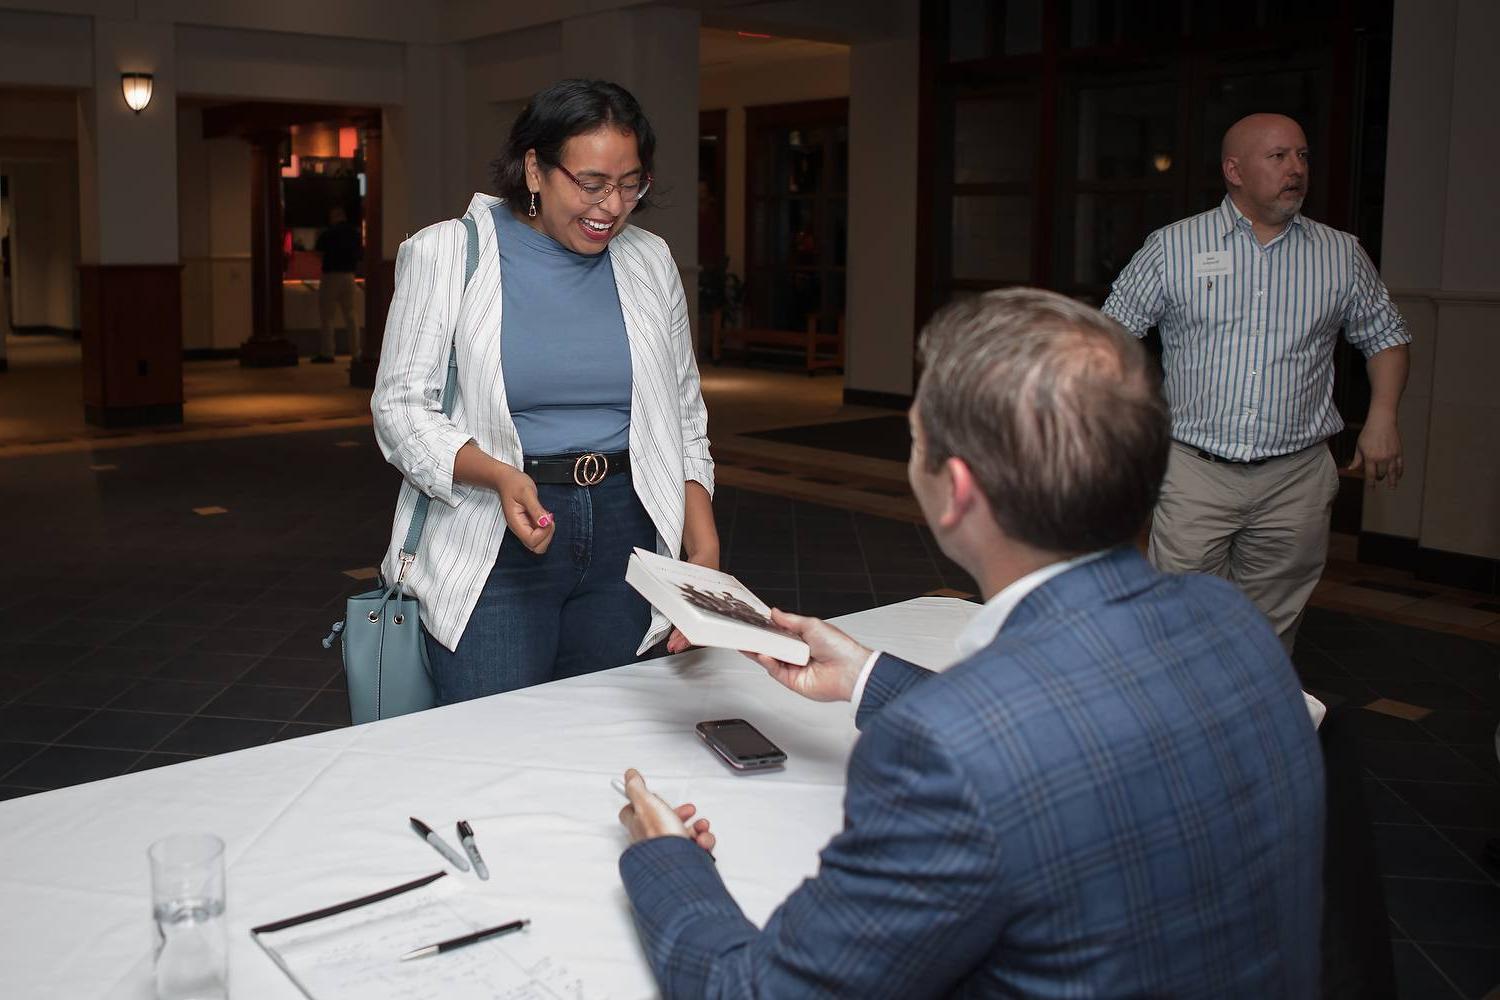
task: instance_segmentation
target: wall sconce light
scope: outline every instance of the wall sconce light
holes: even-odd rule
[[[127,104],[137,115],[147,106],[151,100],[153,85],[153,75],[148,73],[121,73],[121,80],[122,91]]]
[[[1164,173],[1170,170],[1173,162],[1170,154],[1164,152],[1160,152],[1153,155],[1152,164],[1155,170],[1160,173]]]

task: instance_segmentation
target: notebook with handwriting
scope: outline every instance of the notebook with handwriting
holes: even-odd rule
[[[501,917],[493,902],[465,891],[460,881],[441,872],[318,910],[252,928],[252,937],[309,1000],[492,1000],[497,997],[602,1000],[608,995],[568,972],[561,962],[538,948],[525,931],[413,962],[400,959],[413,950],[491,926]]]

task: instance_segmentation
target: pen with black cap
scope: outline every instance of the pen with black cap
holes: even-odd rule
[[[439,954],[492,938],[509,934],[523,929],[529,925],[530,919],[522,919],[498,926],[485,929],[466,935],[416,949],[401,956],[400,961],[408,961]]]
[[[468,871],[470,866],[467,860],[461,855],[455,851],[430,828],[420,820],[414,817],[410,817],[410,822],[412,829],[446,860],[462,871]]]
[[[460,820],[457,824],[457,830],[460,841],[473,865],[474,870],[479,879],[486,881],[489,877],[489,872],[478,850],[472,828],[466,820]]]

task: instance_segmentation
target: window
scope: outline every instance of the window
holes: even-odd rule
[[[1012,56],[1038,52],[1042,47],[1042,28],[1043,0],[948,0],[948,57],[950,61],[961,62],[998,56]]]

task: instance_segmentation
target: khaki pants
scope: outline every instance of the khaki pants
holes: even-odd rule
[[[1214,574],[1233,582],[1267,616],[1290,655],[1304,608],[1324,568],[1328,548],[1331,509],[1339,487],[1338,471],[1327,445],[1321,444],[1256,465],[1214,463],[1199,456],[1197,449],[1173,442],[1160,500],[1154,513],[1148,552],[1149,561],[1164,571]]]
[[[354,302],[356,284],[354,274],[349,272],[324,272],[321,277],[319,291],[319,306],[321,329],[321,354],[331,357],[337,353],[334,323],[339,313],[343,313],[351,355],[358,359],[360,352]]]

